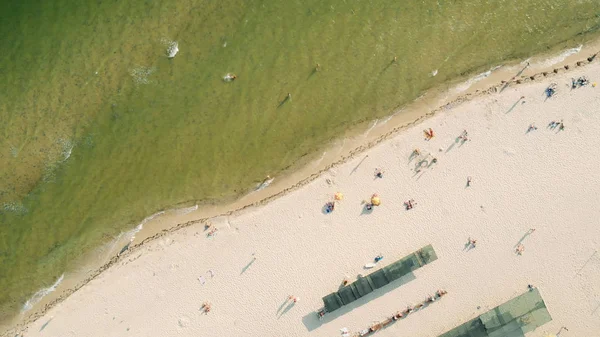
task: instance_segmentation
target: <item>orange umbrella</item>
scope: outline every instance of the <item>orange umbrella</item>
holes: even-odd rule
[[[334,196],[335,200],[342,200],[343,198],[343,194],[340,192],[336,192]]]

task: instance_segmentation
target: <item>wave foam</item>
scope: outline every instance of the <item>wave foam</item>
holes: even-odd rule
[[[267,187],[273,182],[275,178],[268,178],[260,184],[259,184],[255,190],[255,191],[259,191]]]
[[[196,205],[186,208],[177,209],[176,212],[177,214],[182,215],[188,214],[198,209],[199,206],[197,205]]]
[[[24,214],[28,212],[28,210],[24,205],[24,204],[16,202],[11,202],[9,203],[4,203],[2,206],[2,210],[8,212],[12,212],[18,214]]]
[[[75,144],[70,140],[66,139],[61,139],[58,141],[62,148],[61,152],[62,158],[63,156],[62,161],[64,161],[68,160],[72,153]]]
[[[42,298],[55,291],[56,289],[64,279],[64,274],[62,274],[54,284],[49,287],[45,288],[43,288],[38,291],[28,300],[26,302],[23,306],[21,310],[22,314],[23,313],[33,308],[34,305],[40,302]]]
[[[155,218],[165,213],[165,211],[160,211],[143,219],[141,223],[137,225],[134,229],[126,233],[131,236],[130,240],[132,241],[135,239],[135,235],[142,230],[144,225]]]
[[[366,138],[373,129],[378,125],[379,119],[376,119],[373,123],[371,127],[365,132],[364,137]]]
[[[547,59],[543,61],[536,64],[536,66],[547,67],[549,67],[562,62],[568,57],[572,55],[576,54],[580,52],[583,46],[584,45],[579,45],[578,47],[572,48],[564,51],[558,55]]]
[[[178,43],[177,41],[173,41],[169,39],[165,38],[161,38],[160,41],[166,48],[166,54],[168,58],[174,58],[177,54],[179,52]]]
[[[178,43],[174,41],[170,43],[167,48],[167,54],[168,58],[174,58],[177,54],[179,52]]]
[[[155,70],[155,69],[151,67],[146,67],[140,66],[130,70],[130,74],[133,78],[135,83],[138,84],[149,84],[151,81],[150,82],[149,77]]]
[[[463,92],[467,90],[473,85],[478,82],[490,76],[493,72],[503,66],[500,65],[495,67],[494,67],[487,71],[479,74],[471,78],[462,84],[457,86],[455,89],[458,92]]]

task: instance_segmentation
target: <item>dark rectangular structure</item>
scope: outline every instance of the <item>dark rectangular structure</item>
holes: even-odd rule
[[[552,320],[538,289],[533,289],[461,325],[437,337],[523,337],[527,333]]]
[[[351,284],[346,286],[335,292],[323,297],[324,306],[326,312],[332,312],[343,306],[353,302],[362,297],[394,281],[425,265],[437,260],[437,256],[432,246],[428,245],[417,251],[387,266],[359,279]]]

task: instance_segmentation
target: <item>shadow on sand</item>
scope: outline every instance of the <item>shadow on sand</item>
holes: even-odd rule
[[[41,331],[45,329],[52,320],[54,318],[50,318],[47,322],[42,325],[39,331],[41,332]]]
[[[253,258],[241,271],[240,275],[245,273],[251,266],[251,265],[257,260]]]

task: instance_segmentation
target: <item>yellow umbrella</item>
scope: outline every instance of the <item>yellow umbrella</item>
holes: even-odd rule
[[[374,194],[371,199],[371,203],[376,206],[379,206],[380,204],[380,198],[375,194]]]
[[[343,194],[340,192],[336,192],[334,196],[335,200],[342,200],[343,198]]]

